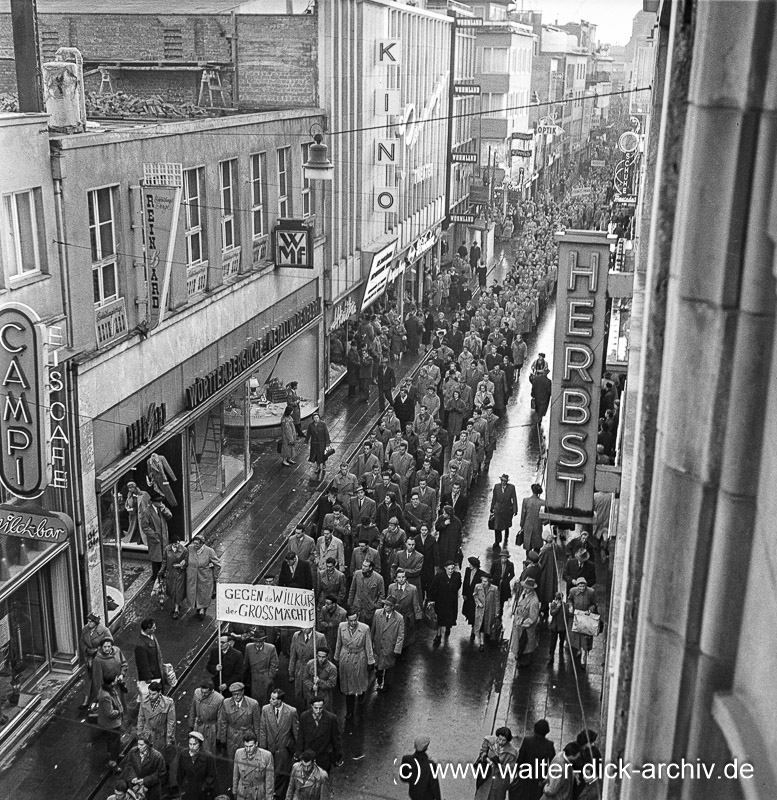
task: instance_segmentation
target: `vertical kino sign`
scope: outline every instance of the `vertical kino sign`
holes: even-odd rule
[[[593,506],[600,385],[605,345],[606,297],[610,242],[606,233],[574,230],[555,235],[559,245],[559,267],[556,324],[555,328],[550,423],[547,469],[546,518],[557,521],[574,519],[584,521],[593,517]]]

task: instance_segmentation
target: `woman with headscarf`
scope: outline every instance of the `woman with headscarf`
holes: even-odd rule
[[[188,560],[188,550],[179,539],[173,538],[170,543],[165,549],[163,556],[163,562],[159,577],[164,581],[166,595],[171,598],[174,606],[173,619],[178,619],[180,615],[180,607],[186,595],[186,575]],[[160,594],[160,606],[163,601],[163,595]]]
[[[514,781],[512,765],[518,764],[518,751],[512,743],[512,733],[509,727],[499,727],[493,735],[485,737],[476,763],[487,769],[485,776],[478,776],[476,780],[477,786],[475,800],[505,800],[510,786]]]
[[[574,612],[596,613],[595,590],[589,587],[585,578],[580,577],[575,580],[573,588],[568,593],[568,606],[572,616],[572,620],[574,625]],[[573,657],[578,660],[581,669],[585,669],[587,665],[588,654],[593,647],[593,637],[570,630],[569,637],[569,642]]]
[[[325,451],[330,446],[331,441],[328,429],[326,425],[322,420],[318,412],[314,412],[312,419],[306,434],[306,442],[310,444],[310,448],[309,463],[316,463],[316,476],[319,480],[324,477],[326,469],[325,464],[328,457]]]

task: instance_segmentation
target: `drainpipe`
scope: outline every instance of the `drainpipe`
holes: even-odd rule
[[[57,177],[53,181],[54,187],[56,227],[60,268],[60,274],[63,302],[66,321],[67,345],[72,348],[74,344],[71,298],[69,280],[70,275],[69,264],[69,257],[66,242],[68,241],[66,231],[64,211],[62,179]]]

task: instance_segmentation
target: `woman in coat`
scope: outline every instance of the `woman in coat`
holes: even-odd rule
[[[375,664],[375,660],[369,626],[358,621],[358,615],[354,613],[348,615],[346,622],[340,623],[338,628],[337,641],[334,657],[337,663],[341,692],[346,695],[347,712],[353,715],[354,697],[363,695],[369,684],[368,667]]]
[[[462,583],[462,595],[463,599],[462,612],[468,624],[474,626],[475,616],[475,611],[474,590],[479,585],[480,577],[483,573],[480,567],[480,560],[473,556],[468,558],[468,566],[465,571]],[[473,627],[470,638],[475,639],[475,631]]]
[[[297,463],[293,460],[296,439],[296,425],[294,421],[294,409],[289,405],[285,410],[281,420],[281,446],[282,464],[288,467]]]
[[[494,406],[494,395],[489,391],[486,383],[481,381],[478,385],[477,391],[474,398],[474,403],[476,407],[481,408],[485,406]]]
[[[98,725],[105,733],[108,758],[108,767],[114,770],[117,769],[121,748],[121,730],[123,722],[124,709],[115,676],[108,676],[103,682],[98,694]]]
[[[347,372],[346,379],[349,387],[348,394],[349,397],[355,397],[359,383],[359,371],[361,363],[361,358],[356,344],[352,341],[350,343],[346,358],[346,364]]]
[[[287,406],[292,408],[292,418],[296,434],[300,437],[304,436],[301,426],[301,403],[299,395],[297,391],[298,381],[291,381],[286,386],[287,397],[286,398]]]
[[[589,612],[596,613],[595,590],[587,586],[586,578],[580,577],[575,582],[574,586],[568,593],[568,606],[570,613],[574,616],[575,611]],[[569,630],[569,643],[574,657],[579,658],[579,665],[583,670],[587,665],[587,657],[593,645],[593,637]]]
[[[537,594],[541,605],[541,614],[547,614],[548,608],[558,590],[560,571],[559,567],[564,555],[563,546],[556,542],[550,529],[546,528],[542,533],[542,546],[539,552],[538,566],[540,570],[540,576],[538,582]]]
[[[466,406],[458,390],[453,390],[450,401],[445,403],[445,408],[448,413],[446,427],[449,433],[449,438],[455,441],[461,431],[466,410]]]
[[[445,505],[435,523],[440,563],[444,564],[449,560],[461,566],[462,559],[460,555],[462,523],[454,514],[453,506]]]
[[[461,575],[453,561],[449,560],[444,563],[444,570],[436,573],[430,584],[427,595],[427,599],[434,604],[434,609],[437,615],[438,627],[432,644],[436,646],[440,644],[443,631],[446,637],[450,636],[451,627],[455,626],[458,613],[458,599],[461,586]]]
[[[430,347],[433,334],[436,328],[436,321],[433,312],[428,308],[424,317],[424,330],[422,338],[422,343],[427,351]]]
[[[510,599],[512,593],[511,584],[515,576],[515,567],[512,561],[509,560],[510,554],[506,547],[499,553],[499,560],[495,560],[492,564],[490,572],[492,584],[499,588],[499,599],[500,603],[499,610],[501,615],[503,608],[505,602]]]
[[[204,619],[206,609],[210,606],[215,583],[221,570],[221,564],[213,549],[205,545],[204,538],[201,534],[197,534],[188,549],[187,580],[187,596],[189,604],[195,609],[200,619]]]
[[[475,588],[473,594],[475,609],[473,628],[480,651],[484,651],[484,635],[490,636],[495,627],[499,609],[499,593],[497,587],[492,585],[490,575],[486,573],[481,573],[480,582]]]
[[[407,334],[407,348],[410,354],[414,356],[418,354],[424,330],[423,320],[420,312],[414,312],[407,315],[405,322],[405,326]]]
[[[178,619],[180,615],[180,607],[186,595],[186,584],[187,578],[186,573],[189,555],[188,550],[180,540],[174,538],[164,552],[163,563],[159,578],[165,581],[165,593],[174,603],[173,619]]]
[[[401,360],[403,354],[407,348],[407,334],[405,326],[401,322],[397,322],[393,327],[391,331],[391,353],[393,360]]]
[[[87,621],[81,632],[79,640],[79,650],[86,667],[86,674],[84,686],[84,700],[79,709],[86,710],[96,699],[101,686],[93,684],[93,663],[102,641],[107,638],[112,640],[113,636],[107,627],[101,624],[101,619],[99,615],[92,612],[87,615]]]
[[[319,413],[315,412],[306,434],[306,442],[310,444],[310,448],[309,463],[316,463],[316,476],[319,480],[323,478],[326,470],[325,463],[327,459],[325,452],[331,441],[328,429],[326,425],[321,419]]]
[[[475,800],[505,800],[512,781],[510,765],[515,765],[518,761],[518,751],[512,743],[512,731],[506,727],[501,727],[496,730],[494,735],[486,736],[481,747],[477,762],[489,767],[485,780],[478,776]]]

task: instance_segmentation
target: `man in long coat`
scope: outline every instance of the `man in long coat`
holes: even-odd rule
[[[313,702],[311,709],[302,713],[300,717],[299,734],[296,745],[296,753],[299,758],[307,750],[314,750],[316,763],[323,769],[329,772],[333,764],[341,763],[342,755],[340,731],[337,720],[334,714],[325,710],[323,701],[319,698]]]
[[[445,505],[435,523],[435,528],[438,536],[437,543],[440,562],[452,561],[461,565],[459,558],[459,552],[461,545],[462,522],[455,514],[451,505]]]
[[[255,635],[255,641],[246,646],[243,669],[245,675],[250,675],[251,695],[262,707],[266,702],[278,671],[278,655],[274,646],[266,642],[267,635],[262,631],[257,631]]]
[[[337,667],[329,659],[329,647],[321,644],[317,649],[315,658],[307,662],[303,671],[302,678],[305,702],[308,707],[312,704],[313,699],[317,696],[323,699],[327,710],[333,711],[333,694],[337,685],[338,675]]]
[[[232,792],[235,800],[273,800],[275,793],[274,770],[273,757],[268,751],[257,746],[258,735],[249,732],[244,737],[244,746],[236,751],[233,771]]]
[[[80,708],[85,711],[90,704],[96,701],[97,695],[101,687],[100,683],[92,679],[93,661],[103,640],[114,638],[107,627],[101,624],[101,617],[92,611],[87,617],[86,625],[82,629],[79,640],[79,648],[80,654],[86,666],[86,675],[84,687],[84,701]]]
[[[380,691],[385,690],[385,681],[386,671],[395,665],[397,656],[401,655],[404,641],[405,625],[403,616],[395,611],[396,601],[390,594],[384,601],[384,609],[376,614],[372,622],[371,630],[375,655],[376,671],[376,688]]]
[[[421,587],[422,592],[419,595],[419,601],[423,604],[430,585],[436,573],[441,565],[440,555],[438,545],[436,540],[430,532],[431,528],[431,524],[423,523],[420,528],[418,534],[415,538],[416,544],[416,550],[423,558],[423,564],[420,577]]]
[[[449,560],[444,563],[444,569],[436,574],[430,586],[427,596],[428,600],[432,602],[437,616],[438,626],[432,646],[437,646],[441,643],[442,635],[449,636],[451,627],[456,625],[458,610],[458,599],[461,586],[461,575],[453,561]]]
[[[220,574],[221,564],[213,549],[205,545],[203,536],[199,534],[193,538],[192,543],[189,547],[189,556],[187,568],[187,599],[191,607],[195,609],[200,619],[204,619],[206,609],[210,606],[215,582]]]
[[[500,553],[500,558],[492,563],[490,573],[493,585],[497,586],[499,590],[500,610],[500,617],[503,613],[504,605],[511,597],[511,585],[512,581],[515,577],[515,567],[512,561],[510,561],[510,554],[506,547]]]
[[[540,603],[535,590],[537,585],[535,580],[527,577],[521,583],[522,591],[517,599],[513,621],[515,632],[513,639],[516,657],[519,667],[528,666],[538,645],[537,634],[537,628],[540,612]]]
[[[324,600],[323,604],[320,608],[317,615],[317,629],[325,635],[330,652],[334,653],[337,643],[338,631],[339,625],[345,621],[347,616],[347,612],[345,608],[337,602],[337,598],[333,595],[328,595]]]
[[[223,695],[214,690],[210,681],[206,679],[201,686],[195,689],[189,714],[189,723],[192,730],[199,733],[203,736],[205,749],[211,753],[215,753],[216,746],[219,711],[224,701]]]
[[[405,624],[403,650],[414,642],[416,624],[422,620],[423,614],[419,594],[415,586],[408,582],[404,570],[400,569],[396,571],[395,582],[390,585],[387,597],[394,597],[396,611],[403,617]]]
[[[523,539],[523,545],[527,553],[532,550],[540,551],[542,544],[542,523],[540,519],[540,511],[546,503],[539,497],[542,493],[542,487],[536,483],[531,486],[532,495],[522,499],[519,529],[515,544],[520,544],[521,535]]]
[[[510,484],[508,475],[503,473],[500,477],[500,483],[494,486],[492,496],[490,511],[493,515],[494,543],[494,550],[500,550],[503,532],[505,545],[508,541],[509,533],[513,518],[517,512],[517,498],[514,485]]]
[[[353,612],[358,614],[360,620],[366,623],[370,623],[385,594],[384,578],[380,574],[373,572],[373,563],[368,559],[364,559],[362,566],[362,570],[354,576],[349,593],[349,609]]]
[[[171,698],[165,697],[162,693],[162,682],[154,681],[149,684],[149,690],[145,699],[140,702],[137,724],[137,737],[144,735],[154,749],[163,754],[175,745],[176,717],[175,703]]]
[[[244,735],[250,732],[259,735],[261,710],[259,704],[256,700],[244,696],[245,686],[240,682],[235,682],[229,686],[231,697],[224,701],[219,713],[217,738],[219,742],[226,744],[229,759],[233,759],[238,749],[242,747]]]
[[[312,627],[296,631],[292,637],[288,667],[289,681],[294,683],[295,698],[298,708],[304,707],[304,700],[303,673],[305,666],[315,655],[317,649],[322,646],[326,647],[326,638],[323,633],[317,632]]]
[[[368,667],[376,664],[369,625],[358,621],[357,613],[353,611],[347,615],[347,620],[339,625],[336,647],[334,657],[338,665],[341,692],[346,696],[346,720],[353,717],[356,696],[361,697],[367,689],[369,682]]]
[[[397,554],[395,562],[394,576],[397,569],[404,569],[408,582],[415,586],[420,598],[422,595],[421,578],[421,574],[424,564],[424,557],[416,551],[416,542],[414,538],[408,538],[405,544],[405,549]]]
[[[262,708],[261,712],[259,736],[259,746],[273,755],[275,778],[275,798],[285,798],[293,762],[293,756],[299,731],[299,720],[297,710],[284,702],[285,694],[282,689],[274,689],[271,693],[269,703]]]

